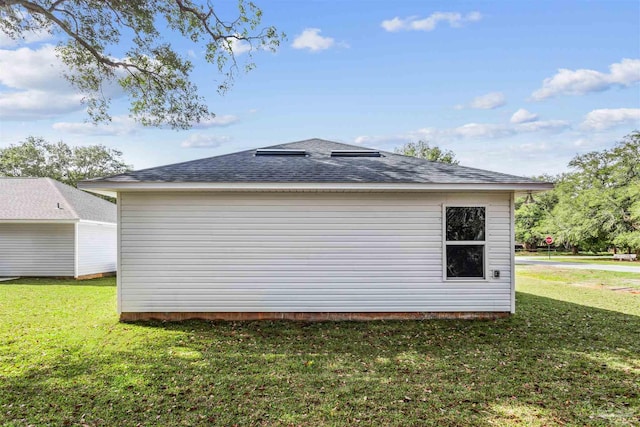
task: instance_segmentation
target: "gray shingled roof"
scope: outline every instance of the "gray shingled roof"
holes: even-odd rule
[[[0,179],[0,221],[7,220],[31,220],[35,221],[68,220],[88,220],[115,223],[117,219],[117,209],[115,204],[49,178],[4,178]]]
[[[469,184],[510,184],[541,183],[532,179],[483,170],[437,162],[380,151],[382,157],[330,157],[331,150],[362,150],[367,148],[318,139],[311,139],[266,147],[270,149],[305,149],[307,156],[255,156],[256,150],[250,150],[186,162],[130,172],[110,177],[84,182],[99,183],[131,183],[148,182],[171,183],[199,183],[212,182],[239,183],[252,182],[275,183],[432,183]]]

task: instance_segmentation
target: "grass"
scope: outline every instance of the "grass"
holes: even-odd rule
[[[563,256],[551,256],[550,260],[554,262],[584,263],[589,264],[613,265],[632,266],[640,266],[640,261],[614,261],[611,257],[607,257],[607,259],[598,259],[605,257],[594,258],[590,258],[584,259],[576,257],[575,258]],[[549,258],[545,258],[541,260],[546,260]]]
[[[608,252],[579,252],[577,255],[570,251],[564,251],[551,249],[552,257],[566,257],[570,258],[583,257],[587,257],[591,258],[598,257],[606,257],[611,258],[612,254]],[[548,257],[548,252],[546,248],[540,247],[538,250],[534,251],[517,250],[515,254],[517,256],[535,257],[533,256]]]
[[[539,265],[523,265],[518,267],[519,290],[527,289],[532,292],[532,288],[524,288],[525,285],[535,285],[540,289],[547,287],[553,287],[558,291],[565,291],[575,290],[576,287],[583,289],[585,288],[610,290],[615,289],[620,289],[628,291],[640,290],[640,274],[627,272],[614,272],[608,271],[583,269],[579,270]],[[632,303],[636,300],[632,298],[622,298],[616,304],[625,302]],[[612,296],[611,292],[606,292],[601,295]],[[601,307],[606,309],[608,305]]]
[[[635,266],[640,266],[640,260],[630,261],[623,261],[613,260],[613,255],[609,253],[592,254],[586,253],[582,253],[577,255],[569,253],[561,253],[553,252],[549,259],[547,252],[521,252],[516,252],[516,257],[540,258],[541,261],[549,260],[555,262],[582,263],[593,264],[612,265]]]
[[[478,425],[567,425],[614,426],[636,425],[640,420],[640,295],[607,290],[624,277],[605,271],[598,279],[607,283],[602,289],[575,286],[548,276],[547,270],[529,266],[519,268],[518,314],[496,321],[422,321],[349,323],[240,322],[117,323],[113,278],[81,282],[45,280],[22,280],[0,284],[0,424],[7,426],[48,425],[108,426],[121,425],[432,425],[445,426]]]

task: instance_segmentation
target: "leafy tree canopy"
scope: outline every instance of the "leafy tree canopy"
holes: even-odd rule
[[[407,143],[403,146],[395,149],[396,153],[428,160],[452,164],[456,165],[460,163],[455,158],[455,154],[451,151],[447,150],[443,150],[436,146],[432,146],[428,143],[420,140],[416,143],[412,142]]]
[[[546,234],[552,234],[557,243],[570,247],[596,251],[612,247],[640,251],[640,132],[636,131],[625,137],[611,149],[576,156],[569,164],[572,171],[556,178],[556,185],[554,190],[536,196],[536,205],[524,204],[521,199],[516,205],[516,237],[519,241],[533,245],[540,242]]]
[[[109,85],[118,84],[130,99],[130,116],[146,126],[168,125],[172,128],[188,128],[193,124],[213,116],[203,97],[198,94],[198,89],[189,78],[194,65],[170,43],[180,37],[194,45],[193,50],[204,51],[205,60],[216,67],[223,79],[216,85],[221,94],[228,89],[239,69],[234,52],[239,46],[249,44],[252,48],[275,50],[284,36],[273,27],[261,28],[262,11],[251,1],[239,0],[232,18],[223,18],[221,9],[209,2],[203,3],[192,0],[137,1],[65,0],[0,0],[0,31],[16,40],[23,38],[26,33],[47,31],[61,40],[57,47],[58,56],[69,68],[66,77],[84,96],[90,118],[95,122],[111,120],[108,110],[111,100],[104,89]],[[256,66],[250,59],[243,68],[247,71]],[[168,29],[171,40],[162,36]]]
[[[24,141],[0,150],[0,176],[19,177],[49,177],[75,187],[80,180],[119,174],[131,169],[131,167],[123,162],[121,152],[101,145],[71,147],[63,142],[51,143],[41,138],[30,136]]]

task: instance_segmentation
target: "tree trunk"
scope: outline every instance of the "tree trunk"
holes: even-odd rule
[[[573,255],[577,255],[579,250],[578,246],[574,245],[572,245],[572,253]]]

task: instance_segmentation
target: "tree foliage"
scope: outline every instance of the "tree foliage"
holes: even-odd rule
[[[447,150],[443,150],[436,146],[432,146],[428,143],[420,140],[416,143],[412,142],[407,143],[401,147],[394,149],[396,153],[408,156],[411,156],[423,159],[457,165],[460,162],[455,159],[455,154],[451,151]]]
[[[515,240],[525,245],[526,249],[535,248],[549,234],[543,222],[548,216],[558,202],[557,193],[553,191],[536,194],[534,203],[526,203],[526,198],[519,198],[515,203],[516,212],[515,223]],[[556,181],[557,177],[547,176],[537,177],[543,181],[552,182]]]
[[[572,172],[557,177],[554,190],[537,196],[540,206],[525,205],[520,200],[516,211],[516,238],[523,242],[539,243],[545,234],[552,234],[556,242],[567,247],[596,251],[613,247],[626,250],[640,250],[640,132],[636,131],[627,136],[619,143],[611,149],[577,156],[568,164]]]
[[[49,177],[75,187],[80,180],[119,174],[131,169],[131,167],[123,162],[121,152],[101,145],[71,147],[64,142],[50,143],[41,138],[30,136],[24,141],[0,150],[0,176],[19,177]]]
[[[194,64],[180,54],[188,49],[173,46],[184,40],[193,45],[193,50],[203,51],[205,60],[216,67],[222,78],[217,84],[218,92],[226,92],[240,68],[234,53],[239,46],[274,50],[284,36],[273,27],[261,28],[262,11],[251,1],[239,0],[232,18],[224,19],[221,8],[191,0],[134,1],[67,0],[0,0],[0,31],[17,40],[32,32],[47,31],[61,39],[56,52],[69,69],[66,77],[84,96],[90,118],[95,122],[111,120],[108,110],[111,100],[106,89],[110,85],[118,84],[130,99],[130,116],[145,125],[153,126],[167,125],[173,128],[188,128],[193,124],[214,116],[190,77]],[[249,59],[243,68],[248,71],[256,65]],[[166,39],[163,33],[168,31],[171,39]]]

